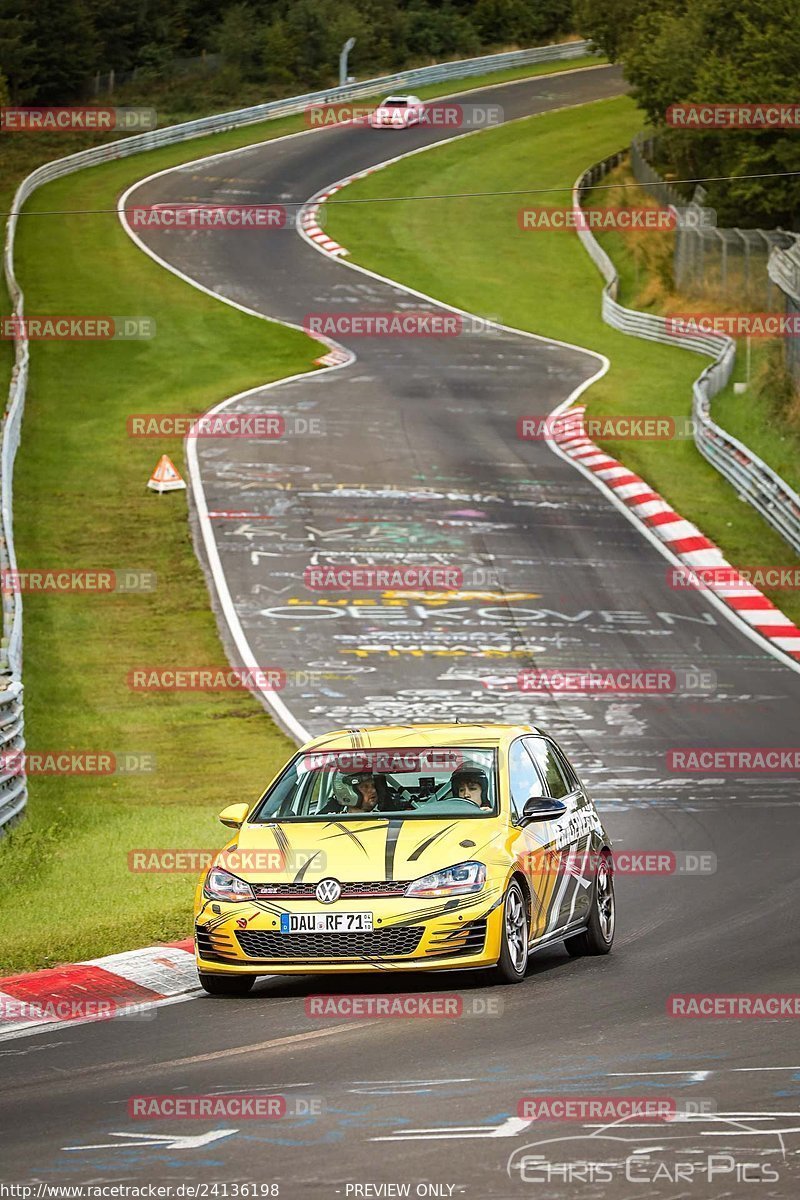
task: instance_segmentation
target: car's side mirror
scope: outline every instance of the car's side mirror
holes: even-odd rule
[[[525,824],[535,821],[551,821],[559,819],[567,813],[567,807],[562,801],[548,797],[530,797],[523,807],[521,824]]]
[[[249,809],[248,803],[240,802],[229,805],[219,813],[219,819],[223,825],[236,829],[240,828],[247,816]]]

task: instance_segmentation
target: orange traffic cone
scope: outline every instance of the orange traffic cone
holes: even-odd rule
[[[160,459],[147,483],[147,487],[159,493],[187,488],[185,482],[169,457],[165,453]]]

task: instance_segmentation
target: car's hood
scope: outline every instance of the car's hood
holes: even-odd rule
[[[480,819],[403,819],[378,816],[362,820],[337,820],[244,826],[236,840],[236,874],[249,881],[289,882],[300,881],[313,883],[329,875],[343,882],[411,880],[439,869],[476,858],[486,862],[487,852],[493,856],[500,852],[503,841],[502,823],[498,818]]]

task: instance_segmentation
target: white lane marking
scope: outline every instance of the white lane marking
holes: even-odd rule
[[[161,1062],[157,1066],[162,1067],[176,1067],[227,1058],[242,1054],[268,1050],[276,1047],[295,1044],[331,1036],[348,1031],[356,1031],[371,1025],[380,1024],[380,1018],[371,1020],[351,1021],[324,1029],[319,1029],[297,1034],[288,1035],[253,1044],[249,1044]]]
[[[107,1020],[146,1020],[149,1010],[173,1004],[177,1004],[198,998],[203,994],[200,988],[186,994],[148,1001],[131,1002],[129,1008],[136,1008],[136,1013],[122,1012],[105,1016],[90,1016],[27,1027],[20,1027],[3,1031],[0,1035],[0,1043],[21,1038],[57,1031],[66,1031],[76,1026],[95,1023]]]
[[[402,1095],[423,1094],[433,1087],[454,1084],[477,1082],[473,1077],[462,1079],[415,1080],[401,1081],[353,1081],[356,1086],[352,1086],[347,1089],[351,1094],[366,1095]]]
[[[0,1051],[0,1057],[9,1056],[21,1056],[33,1052],[45,1050],[68,1044],[66,1041],[57,1041],[55,1042],[45,1043],[41,1045],[36,1045],[17,1050],[6,1050]]]
[[[467,1126],[448,1129],[440,1127],[416,1130],[398,1130],[395,1134],[372,1137],[371,1141],[437,1140],[486,1138],[506,1138],[516,1136],[532,1123],[531,1119],[525,1119],[517,1117],[508,1117],[501,1125],[493,1127]]]
[[[372,1084],[376,1087],[380,1087],[386,1084],[474,1084],[475,1080],[475,1075],[465,1075],[463,1079],[459,1078],[447,1079],[350,1079],[351,1084]]]
[[[240,1132],[234,1129],[211,1130],[199,1135],[160,1134],[109,1132],[108,1136],[116,1138],[134,1138],[135,1140],[112,1142],[101,1144],[62,1147],[62,1151],[78,1151],[108,1149],[142,1148],[147,1147],[155,1149],[183,1150],[194,1149]]]
[[[735,1072],[747,1072],[770,1071],[784,1070],[793,1071],[800,1071],[800,1066],[760,1066],[756,1067],[726,1068],[724,1070]]]
[[[755,1133],[760,1134],[774,1135],[782,1138],[783,1135],[800,1132],[800,1125],[788,1128],[782,1128],[779,1130],[745,1128],[740,1130],[727,1128],[723,1130],[699,1130],[700,1136],[747,1136]],[[782,1114],[775,1114],[778,1116]]]
[[[125,231],[138,248],[159,265],[198,290],[241,312],[267,322],[298,330],[324,346],[328,353],[335,353],[340,361],[332,365],[317,368],[313,366],[307,371],[267,383],[263,383],[229,397],[207,410],[206,416],[214,415],[236,401],[260,391],[266,391],[301,378],[318,377],[332,371],[340,370],[356,361],[356,356],[344,346],[322,335],[312,336],[308,330],[291,322],[278,320],[229,298],[207,287],[164,259],[149,247],[129,225],[125,209],[130,194],[155,179],[182,169],[174,167],[155,172],[132,184],[119,199],[117,209],[119,219]],[[246,636],[234,604],[222,566],[208,513],[208,507],[200,475],[195,439],[186,438],[185,448],[193,498],[210,569],[219,601],[232,638],[244,665],[256,671],[255,679],[260,678],[259,664]],[[273,690],[257,687],[262,701],[270,710],[279,727],[300,745],[310,740],[310,734]],[[197,166],[228,154],[244,152],[240,149],[200,158],[187,165]],[[261,148],[270,141],[281,141],[319,131],[307,130],[283,138],[271,139],[247,148],[251,150]]]
[[[688,1075],[699,1080],[704,1079],[714,1074],[736,1072],[783,1071],[800,1072],[800,1066],[771,1066],[758,1066],[734,1068],[726,1067],[714,1068],[702,1071],[684,1070],[648,1071],[608,1072],[607,1076],[614,1077],[643,1076],[641,1077],[676,1075]]]
[[[642,1076],[647,1077],[661,1075],[685,1075],[689,1077],[692,1082],[702,1082],[715,1072],[712,1070],[673,1070],[669,1071],[650,1071],[628,1072],[610,1072],[606,1075],[623,1077],[628,1076]]]

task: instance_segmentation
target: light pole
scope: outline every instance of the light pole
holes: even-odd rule
[[[339,61],[339,86],[344,87],[347,81],[348,67],[348,56],[356,42],[356,38],[351,36],[344,44],[341,51]]]

